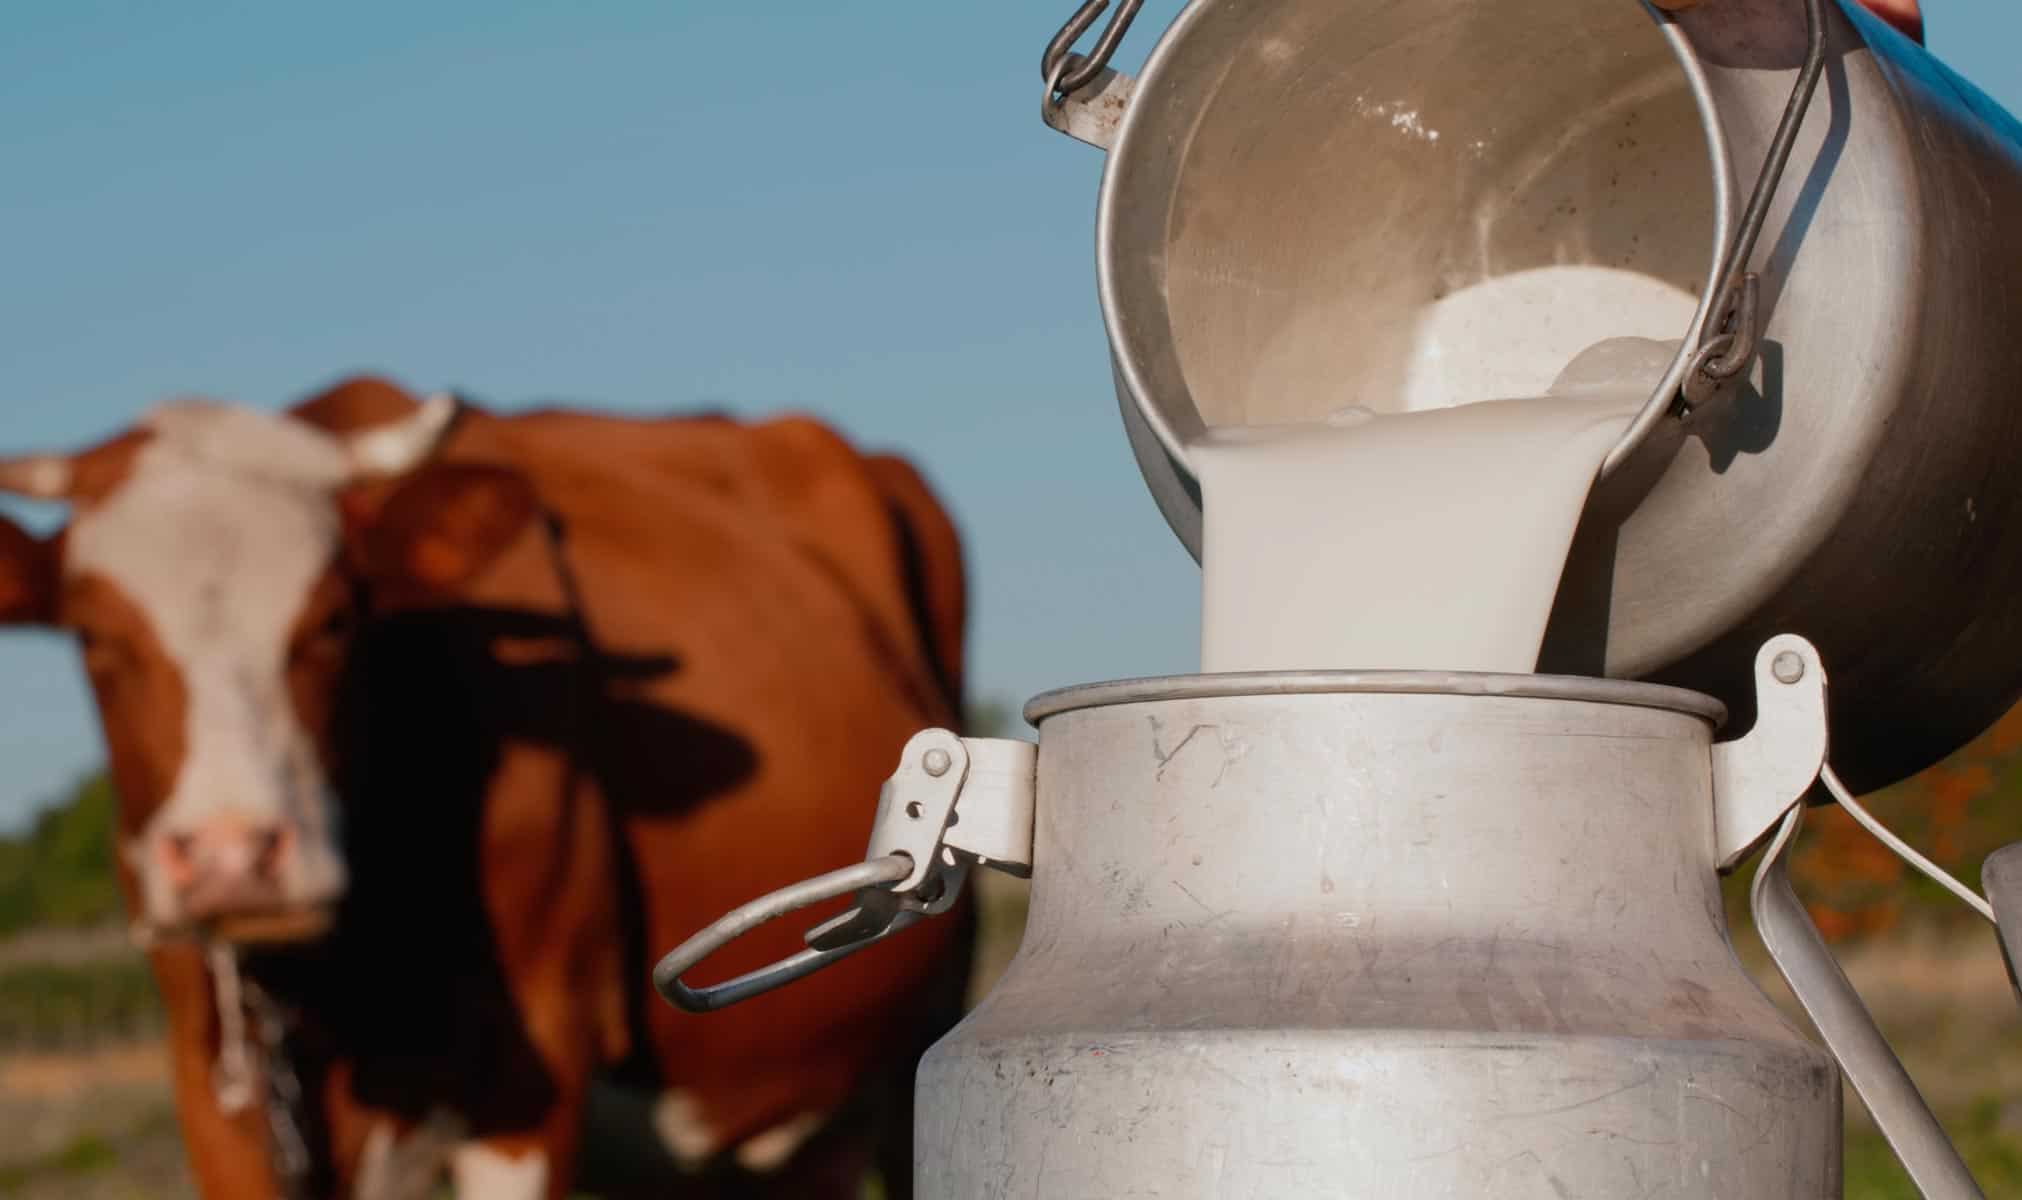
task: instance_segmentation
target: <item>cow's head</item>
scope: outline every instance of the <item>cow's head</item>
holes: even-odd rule
[[[121,802],[119,842],[142,928],[246,941],[309,936],[320,928],[346,885],[327,762],[329,713],[351,637],[370,590],[396,574],[407,588],[452,589],[480,570],[534,511],[524,480],[499,470],[430,463],[458,411],[447,395],[418,404],[387,384],[362,379],[348,383],[284,415],[193,400],[166,404],[127,434],[83,453],[0,461],[0,489],[71,504],[69,527],[43,541],[0,518],[0,621],[58,626],[77,636],[101,718]]]

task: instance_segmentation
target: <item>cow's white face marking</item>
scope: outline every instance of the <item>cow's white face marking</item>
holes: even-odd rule
[[[190,405],[164,410],[152,422],[158,436],[138,452],[127,480],[104,503],[78,515],[69,532],[66,570],[102,576],[142,612],[186,687],[184,760],[164,802],[126,853],[140,884],[143,920],[174,926],[181,922],[175,890],[152,849],[163,839],[219,820],[282,828],[293,842],[281,865],[280,894],[289,905],[325,903],[342,891],[345,873],[335,840],[329,786],[311,738],[299,722],[286,687],[290,632],[338,547],[341,531],[334,495],[350,467],[340,444],[304,423],[254,410]]]
[[[544,1200],[548,1193],[548,1166],[545,1154],[535,1149],[514,1155],[480,1143],[468,1143],[454,1150],[451,1162],[453,1191],[458,1200]]]

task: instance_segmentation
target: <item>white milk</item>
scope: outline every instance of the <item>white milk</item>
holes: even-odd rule
[[[1496,279],[1448,297],[1426,314],[1403,398],[1377,398],[1408,410],[1381,414],[1350,405],[1321,423],[1217,429],[1189,449],[1204,492],[1202,670],[1403,669],[1533,672],[1567,553],[1597,468],[1664,373],[1676,346],[1642,339],[1680,336],[1694,314],[1692,297],[1644,277],[1604,268],[1554,267]]]
[[[1590,265],[1554,265],[1495,277],[1451,294],[1428,308],[1419,320],[1402,396],[1362,398],[1357,401],[1380,409],[1414,411],[1516,397],[1534,397],[1553,390],[1563,371],[1589,348],[1607,340],[1632,338],[1674,342],[1684,336],[1698,305],[1693,296],[1659,280],[1635,272]],[[1668,354],[1646,378],[1622,378],[1619,387],[1653,389],[1669,362]]]

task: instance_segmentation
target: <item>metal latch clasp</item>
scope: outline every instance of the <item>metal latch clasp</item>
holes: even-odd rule
[[[1748,734],[1734,741],[1715,745],[1712,752],[1717,861],[1722,872],[1734,869],[1777,828],[1785,814],[1806,798],[1826,762],[1828,747],[1826,673],[1818,650],[1801,636],[1785,634],[1770,639],[1759,649],[1754,664],[1758,719]]]
[[[906,745],[898,766],[881,791],[865,861],[767,894],[724,916],[665,956],[652,971],[655,990],[668,1002],[690,1012],[710,1012],[794,981],[906,928],[924,916],[938,915],[953,907],[972,867],[985,866],[1023,877],[1031,870],[1037,746],[1010,739],[963,738],[943,728],[917,733]],[[679,977],[715,952],[755,928],[794,911],[854,894],[853,907],[805,933],[806,950],[721,984],[692,988]]]

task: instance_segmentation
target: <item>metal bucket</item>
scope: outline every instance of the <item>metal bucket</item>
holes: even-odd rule
[[[1210,426],[1312,419],[1345,399],[1379,409],[1399,393],[1425,309],[1456,289],[1546,264],[1590,264],[1635,273],[1699,298],[1669,337],[1680,345],[1642,416],[1609,460],[1576,544],[1540,669],[1680,683],[1746,707],[1753,647],[1780,630],[1805,634],[1833,661],[1841,699],[1834,722],[1844,773],[1857,788],[1886,783],[1928,765],[1979,732],[2015,701],[2022,653],[2022,499],[2010,465],[2022,456],[2022,132],[2009,115],[1872,16],[1825,2],[1815,45],[1816,93],[1800,88],[1809,46],[1805,0],[1712,0],[1674,17],[1626,0],[1419,0],[1195,0],[1161,40],[1136,81],[1104,72],[1062,101],[1054,92],[1069,62],[1052,57],[1048,120],[1109,150],[1098,214],[1098,279],[1126,427],[1147,483],[1176,533],[1198,555],[1201,514],[1187,446]],[[1576,348],[1628,332],[1604,319],[1579,322],[1549,296],[1510,311],[1500,331],[1512,347],[1548,339]],[[1756,341],[1728,385],[1695,377],[1694,355],[1735,331]],[[1787,170],[1760,172],[1781,122],[1794,109]],[[1727,264],[1729,251],[1757,278],[1749,314]],[[1766,179],[1760,222],[1746,219],[1759,173]]]

